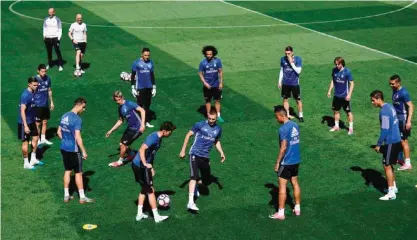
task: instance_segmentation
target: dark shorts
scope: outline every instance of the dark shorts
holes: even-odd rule
[[[138,89],[137,91],[138,95],[136,97],[138,105],[145,109],[145,110],[149,110],[151,104],[152,96],[152,88],[145,88],[141,89]],[[148,120],[147,118],[146,120]]]
[[[209,89],[205,87],[203,87],[203,95],[206,103],[213,101],[211,100],[213,99],[217,101],[221,100],[222,96],[222,90],[221,90],[217,87],[218,88],[213,88],[213,87]]]
[[[380,150],[381,149],[383,153],[383,157],[382,162],[385,166],[391,165],[395,165],[397,162],[398,156],[401,151],[402,151],[402,147],[401,142],[397,142],[399,143],[388,144],[383,146],[381,146]]]
[[[50,111],[49,107],[35,107],[34,109],[35,115],[35,119],[36,121],[49,120],[50,118]]]
[[[408,131],[406,128],[406,121],[401,121],[400,119],[399,123],[399,127],[401,135],[402,140],[407,140],[411,135],[411,127]]]
[[[144,194],[154,193],[153,192],[153,188],[152,190],[153,184],[153,179],[151,169],[145,168],[140,167],[135,164],[132,163],[132,169],[134,173],[135,181],[141,185],[142,189],[141,193]]]
[[[282,85],[281,94],[282,98],[287,99],[291,97],[291,96],[296,100],[298,101],[301,100],[300,86]]]
[[[73,43],[73,46],[76,51],[80,50],[82,54],[83,52],[83,55],[86,51],[86,49],[87,43],[83,42],[80,42],[76,44]]]
[[[62,154],[65,171],[70,171],[74,170],[75,173],[80,173],[84,172],[82,170],[83,160],[80,152],[68,152],[61,149],[61,154]]]
[[[332,106],[333,111],[340,111],[341,107],[347,113],[351,112],[351,108],[350,101],[348,101],[344,98],[340,98],[335,96],[333,99]]]
[[[134,129],[127,128],[124,132],[121,138],[120,143],[121,143],[126,146],[130,146],[136,139],[140,137],[142,133],[138,130],[134,130]]]
[[[37,136],[39,135],[38,130],[36,126],[35,122],[28,124],[29,130],[30,128],[30,133],[28,134],[25,133],[24,129],[24,125],[19,123],[18,124],[18,139],[21,140],[23,141],[21,142],[29,141],[31,136]]]
[[[189,156],[190,170],[190,178],[193,180],[199,180],[200,178],[199,171],[201,174],[201,179],[204,185],[208,185],[210,181],[211,172],[210,161],[208,158],[200,157],[193,154]]]
[[[293,165],[281,165],[279,168],[277,173],[278,177],[283,178],[288,180],[292,178],[298,176],[298,174],[299,164],[295,164]]]

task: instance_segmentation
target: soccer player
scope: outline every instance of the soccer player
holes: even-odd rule
[[[353,135],[353,115],[351,111],[351,105],[350,103],[352,94],[354,87],[354,83],[352,75],[350,70],[345,66],[345,60],[341,57],[337,57],[333,60],[336,67],[332,69],[332,79],[328,90],[327,97],[330,98],[332,89],[334,88],[334,96],[332,106],[334,113],[335,122],[335,126],[330,129],[330,132],[339,131],[340,129],[339,125],[340,115],[340,110],[342,106],[348,117],[349,125],[348,135]]]
[[[119,128],[123,123],[125,118],[127,122],[127,127],[122,136],[120,143],[120,151],[119,160],[115,162],[109,164],[110,167],[118,167],[124,164],[124,159],[125,153],[129,151],[129,155],[132,155],[132,151],[128,148],[135,140],[141,136],[145,129],[145,113],[144,109],[139,106],[135,103],[131,101],[125,100],[123,94],[119,91],[115,91],[113,94],[113,99],[119,106],[118,108],[119,118],[115,125],[106,133],[106,137],[110,136],[112,132]],[[140,116],[137,114],[140,113]]]
[[[86,51],[87,41],[87,27],[85,23],[83,23],[82,16],[81,14],[77,14],[76,17],[76,22],[72,23],[69,29],[68,35],[73,44],[73,46],[76,52],[75,60],[76,66],[76,71],[78,71],[82,73],[86,73],[85,72],[81,67],[82,67],[82,62],[84,55]]]
[[[199,170],[202,176],[201,180],[204,185],[208,185],[210,182],[211,173],[209,153],[213,145],[215,145],[220,154],[222,164],[226,158],[222,149],[220,140],[222,132],[222,129],[216,122],[218,115],[216,110],[213,107],[208,113],[208,120],[199,122],[198,121],[186,135],[184,141],[180,154],[179,153],[180,158],[184,158],[187,145],[191,136],[195,135],[194,142],[189,151],[190,174],[189,191],[189,200],[187,206],[188,209],[196,211],[199,210],[194,201],[194,196],[196,192],[196,184],[199,179],[200,181]]]
[[[411,101],[409,93],[401,84],[401,79],[399,75],[394,75],[390,77],[389,83],[393,91],[392,99],[394,108],[395,108],[399,122],[399,127],[401,135],[401,142],[405,158],[405,162],[403,166],[397,169],[400,170],[409,170],[413,168],[410,162],[410,151],[408,142],[408,138],[411,134],[411,125],[412,117],[414,109],[413,103]]]
[[[388,188],[388,193],[384,196],[379,199],[382,200],[395,200],[398,190],[395,183],[395,176],[393,166],[396,164],[398,155],[400,152],[402,147],[401,144],[401,139],[399,127],[399,122],[397,117],[396,112],[393,106],[389,104],[384,102],[384,97],[382,92],[378,90],[374,90],[370,95],[373,106],[380,108],[379,121],[380,119],[381,131],[380,136],[374,149],[378,153],[383,149],[383,157],[382,161],[384,168],[387,180]],[[385,145],[381,147],[383,143]]]
[[[53,143],[47,140],[46,137],[47,124],[50,117],[50,111],[54,109],[54,104],[52,96],[51,82],[51,78],[47,74],[47,72],[45,64],[39,64],[38,69],[38,75],[34,77],[38,83],[38,87],[36,92],[35,90],[35,108],[34,108],[36,124],[38,131],[40,134],[40,140],[38,145],[43,144],[52,145]]]
[[[154,71],[154,64],[150,57],[150,48],[142,48],[141,58],[135,60],[132,66],[131,82],[132,94],[137,100],[138,105],[145,109],[146,115],[146,127],[153,128],[154,126],[150,124],[150,110],[151,100],[156,94],[156,89]]]
[[[217,113],[217,120],[223,124],[224,120],[221,116],[220,112],[221,110],[221,106],[220,101],[222,97],[223,81],[223,76],[222,63],[220,59],[216,57],[218,53],[217,49],[213,46],[203,46],[202,52],[205,57],[199,64],[199,77],[203,84],[203,92],[207,114],[210,112],[212,98],[215,102],[215,106]]]
[[[278,82],[278,88],[281,89],[281,95],[283,99],[283,104],[287,112],[287,116],[292,119],[294,117],[290,115],[289,108],[288,98],[292,97],[296,100],[299,113],[299,121],[304,123],[303,112],[303,107],[301,99],[301,95],[299,81],[299,76],[301,72],[302,68],[302,61],[300,56],[294,56],[293,48],[290,46],[285,47],[285,56],[282,57],[280,61],[280,70]]]
[[[166,220],[169,216],[162,216],[158,214],[155,192],[153,185],[153,176],[155,175],[155,171],[153,167],[155,155],[161,146],[162,142],[162,138],[168,138],[177,127],[171,122],[165,122],[161,124],[160,130],[152,133],[147,137],[145,141],[141,146],[132,163],[132,167],[134,174],[136,182],[140,183],[141,189],[138,198],[138,210],[136,218],[136,222],[149,217],[143,213],[143,206],[146,196],[148,196],[149,203],[153,213],[155,222],[158,223]]]
[[[75,180],[78,190],[80,198],[78,202],[82,204],[96,201],[85,196],[82,176],[83,172],[83,160],[87,160],[87,154],[81,135],[82,121],[80,116],[85,110],[87,102],[84,98],[80,97],[75,100],[72,110],[66,113],[61,117],[60,124],[57,131],[57,135],[61,140],[61,145],[60,147],[65,170],[63,180],[64,178],[64,202],[69,202],[72,198],[69,193],[70,176],[74,169],[75,174]]]
[[[18,126],[18,139],[22,141],[22,153],[24,161],[24,169],[35,170],[34,164],[42,165],[44,163],[36,159],[36,150],[38,142],[38,131],[35,122],[34,107],[35,103],[34,94],[38,86],[37,78],[29,77],[28,80],[28,88],[24,90],[20,97],[19,111]],[[32,136],[32,147],[31,160],[29,164],[28,151],[28,144]]]
[[[283,125],[280,127],[279,132],[280,149],[274,169],[278,176],[279,191],[278,196],[278,212],[277,212],[269,217],[273,219],[285,220],[285,215],[284,210],[287,196],[286,189],[287,183],[290,179],[293,188],[295,203],[295,208],[292,210],[297,217],[301,214],[300,205],[300,198],[301,192],[298,180],[298,172],[300,161],[300,145],[299,147],[300,137],[299,126],[294,122],[290,121],[288,118],[288,114],[284,106],[278,105],[280,106],[275,106],[275,116],[278,122]]]
[[[49,8],[48,13],[49,16],[44,19],[43,28],[43,36],[45,45],[47,50],[48,64],[45,69],[49,69],[50,65],[52,68],[52,48],[54,48],[57,56],[58,60],[59,71],[63,71],[63,64],[61,52],[60,47],[60,40],[62,36],[62,23],[59,18],[55,16],[55,8]]]

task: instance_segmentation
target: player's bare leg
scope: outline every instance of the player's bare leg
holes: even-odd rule
[[[195,190],[197,182],[195,179],[191,179],[189,183],[189,198],[187,206],[187,209],[194,210],[192,211],[197,211],[199,210],[194,201]]]
[[[32,151],[31,156],[30,165],[34,166],[35,165],[43,165],[43,162],[39,161],[36,157],[36,151],[38,144],[39,137],[37,136],[33,136],[32,139]]]
[[[24,169],[35,170],[36,168],[32,165],[29,163],[28,152],[29,143],[27,141],[23,141],[22,144],[21,148],[22,150],[22,155],[24,159]]]
[[[217,112],[217,120],[221,123],[225,122],[224,121],[224,119],[222,118],[220,113],[221,109],[221,105],[220,100],[215,100],[215,108]]]
[[[81,56],[80,57],[81,53],[81,50],[77,50],[76,53],[76,58],[75,56],[76,64],[76,70],[81,70],[80,64]]]
[[[296,103],[297,101],[297,105],[299,114],[299,118],[300,122],[304,122],[303,115],[303,105],[301,100],[297,100]]]
[[[148,215],[143,214],[143,206],[146,196],[146,195],[141,192],[140,191],[138,198],[138,211],[136,217],[136,221],[140,221],[140,220],[148,218]]]
[[[285,211],[286,194],[287,194],[286,191],[287,180],[283,178],[279,177],[278,180],[279,189],[278,190],[278,212],[272,215],[270,215],[270,218],[275,219],[283,220],[285,219],[285,215],[284,211]]]
[[[354,119],[353,114],[352,112],[348,112],[347,115],[348,115],[349,129],[348,134],[351,135],[353,134],[353,121]]]
[[[78,189],[80,200],[78,201],[82,204],[87,203],[91,203],[96,201],[93,199],[91,199],[85,196],[83,183],[82,172],[79,173],[75,173],[75,179],[76,185]]]
[[[334,124],[333,128],[330,129],[330,132],[339,131],[340,129],[339,124],[340,116],[340,112],[338,111],[334,111],[334,115],[335,125]]]
[[[387,180],[388,188],[388,193],[384,196],[379,199],[384,201],[389,200],[395,200],[396,198],[396,196],[394,184],[394,171],[392,166],[390,165],[387,166],[385,165],[384,164],[384,168]]]
[[[71,173],[73,171],[66,171],[65,170],[63,179],[64,187],[64,202],[68,203],[73,198],[69,193],[69,189]]]
[[[163,221],[167,219],[169,217],[167,216],[163,216],[159,215],[157,208],[156,199],[154,192],[154,188],[152,186],[152,192],[148,194],[148,197],[149,203],[153,213],[155,222],[158,223]]]
[[[301,192],[300,187],[298,183],[298,177],[296,176],[291,178],[291,183],[293,187],[293,191],[295,203],[295,206],[293,211],[295,214],[295,215],[299,216],[301,212],[300,208],[301,196]]]
[[[283,99],[283,104],[285,109],[287,112],[287,114],[288,118],[293,119],[294,117],[290,115],[289,108],[289,104],[288,99],[283,98],[285,99]]]
[[[405,140],[401,140],[401,143],[404,155],[405,160],[404,165],[397,169],[400,170],[408,170],[412,169],[412,166],[410,160],[410,151],[409,144],[407,139],[403,139]]]

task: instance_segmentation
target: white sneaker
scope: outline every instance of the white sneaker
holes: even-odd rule
[[[34,166],[35,165],[43,165],[44,163],[43,162],[38,160],[39,159],[33,159],[30,161],[30,165]]]
[[[335,126],[333,127],[328,131],[333,132],[341,130],[339,129],[341,128]]]
[[[196,205],[195,203],[188,203],[187,205],[187,209],[194,210],[195,211],[199,211],[199,209]]]
[[[394,200],[396,199],[396,197],[395,193],[393,194],[389,193],[384,196],[378,199],[385,201]]]
[[[158,223],[159,223],[167,219],[169,216],[162,216],[158,215],[160,216],[154,217],[155,222]]]
[[[35,168],[37,167],[32,166],[34,165],[28,164],[24,164],[24,169],[33,170],[37,169]]]
[[[148,215],[141,213],[143,214],[137,215],[136,216],[136,221],[140,221],[140,220],[148,218]]]
[[[80,69],[80,72],[83,74],[86,72],[82,69]]]
[[[63,71],[63,67],[61,66],[59,66],[59,70],[60,72]]]
[[[152,125],[148,122],[146,122],[146,127],[151,128],[155,127],[153,126],[155,125]]]
[[[47,140],[48,139],[44,139],[39,143],[41,144],[52,145],[53,143]]]

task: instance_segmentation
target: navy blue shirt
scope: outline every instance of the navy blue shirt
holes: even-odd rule
[[[33,77],[37,79],[39,85],[38,86],[37,90],[35,93],[35,106],[38,107],[48,107],[49,93],[48,91],[51,86],[51,78],[47,75],[46,74],[43,78],[38,75]]]
[[[401,121],[406,121],[408,116],[408,110],[409,112],[408,106],[406,103],[411,101],[411,99],[408,91],[403,87],[400,88],[400,89],[396,91],[394,89],[393,92],[392,99],[394,108],[395,108],[397,115],[398,119]]]
[[[220,82],[219,81],[219,69],[222,69],[222,63],[220,59],[215,57],[210,60],[209,62],[206,58],[201,61],[199,65],[199,72],[202,72],[205,80],[210,86],[215,88],[219,87]]]
[[[283,158],[280,163],[282,165],[290,165],[299,164],[301,160],[300,159],[300,150],[299,141],[300,143],[299,126],[294,122],[289,120],[279,128],[279,135],[280,147],[282,143],[282,141],[286,141],[287,142],[287,146],[285,154]]]
[[[195,155],[201,157],[209,158],[209,153],[212,147],[216,142],[220,140],[222,132],[222,129],[218,124],[211,126],[206,119],[205,121],[198,122],[192,127],[191,131],[195,134],[194,138],[194,142],[190,149],[189,155]]]
[[[79,115],[71,111],[66,113],[61,117],[60,124],[62,136],[61,142],[60,149],[69,152],[79,152],[79,148],[76,142],[75,137],[75,131],[77,130],[81,131],[82,125],[82,121]]]
[[[129,128],[136,130],[140,129],[141,125],[141,119],[137,111],[136,110],[139,106],[135,103],[131,101],[125,100],[125,101],[121,106],[120,104],[118,109],[119,115],[119,117],[123,118],[127,120],[127,124]]]
[[[136,71],[136,83],[135,88],[137,89],[152,88],[152,75],[154,71],[154,64],[152,60],[148,60],[146,63],[142,58],[140,58],[133,63],[132,67],[132,71]]]
[[[283,85],[294,86],[298,86],[299,84],[299,75],[292,67],[286,56],[283,56],[280,61],[280,65],[283,70],[283,78],[282,83]],[[300,57],[298,56],[294,56],[294,65],[297,67],[302,67],[302,61]]]
[[[337,69],[338,68],[333,68],[332,72],[332,76],[334,87],[334,96],[338,97],[339,98],[344,98],[348,95],[349,91],[349,83],[354,80],[349,69],[345,67],[341,70]]]
[[[399,122],[397,117],[396,112],[392,105],[385,103],[382,107],[379,115],[381,126],[381,131],[380,136],[378,140],[377,145],[380,146],[384,143],[385,144],[390,144],[397,143],[401,141],[401,137],[399,129]]]
[[[27,89],[25,89],[21,95],[20,97],[20,101],[18,109],[18,123],[23,124],[21,113],[20,109],[22,104],[26,105],[26,111],[25,109],[26,119],[26,123],[29,124],[33,123],[35,120],[35,113],[33,107],[34,109],[35,104],[34,93]]]
[[[146,138],[144,143],[142,144],[146,144],[148,147],[145,151],[145,153],[146,163],[151,164],[153,164],[154,159],[157,151],[158,151],[160,147],[162,142],[162,138],[160,137],[159,136],[157,131],[152,133]],[[132,164],[134,164],[139,167],[146,168],[143,164],[141,160],[140,153],[140,151],[138,151],[133,160]]]

